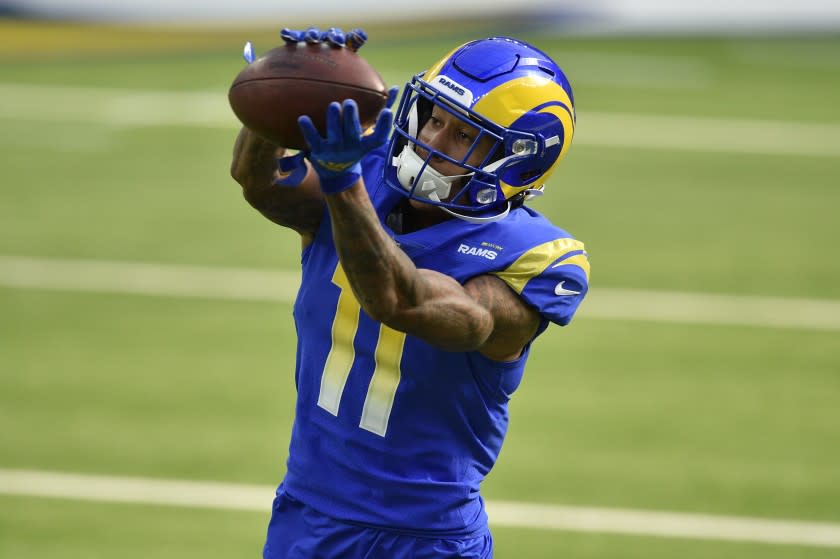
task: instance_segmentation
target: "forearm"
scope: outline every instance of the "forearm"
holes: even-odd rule
[[[381,226],[363,185],[360,180],[353,188],[326,197],[336,248],[344,270],[362,307],[372,312],[416,304],[416,286],[412,284],[418,269]]]
[[[452,278],[430,270],[418,269],[382,227],[360,180],[353,188],[326,197],[337,251],[343,268],[356,297],[362,307],[370,316],[395,329],[412,334],[440,348],[450,350],[472,350],[480,348],[492,331],[492,318],[469,297],[461,285]]]
[[[270,143],[243,127],[237,136],[234,146],[230,172],[232,177],[241,185],[246,192],[251,188],[256,188],[260,185],[273,183],[273,176],[276,169],[276,157],[282,157],[286,149]]]
[[[322,218],[324,202],[315,174],[310,171],[300,185],[292,188],[274,185],[277,178],[277,158],[282,156],[286,150],[261,138],[246,128],[242,128],[235,142],[231,167],[231,176],[241,185],[244,198],[253,207],[274,223],[297,230],[303,237],[305,242],[314,235]]]

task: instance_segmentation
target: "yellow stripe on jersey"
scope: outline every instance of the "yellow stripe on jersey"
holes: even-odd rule
[[[571,252],[584,250],[584,244],[572,238],[563,238],[544,243],[533,248],[524,253],[506,269],[493,274],[507,283],[517,294],[521,294],[529,280],[539,275],[554,262]]]
[[[397,389],[401,379],[401,373],[400,366],[406,334],[395,330],[382,323],[375,353],[375,367],[362,410],[360,427],[383,437],[386,435],[388,423]]]
[[[353,293],[347,277],[342,267],[338,264],[331,281],[341,289],[337,304],[336,313],[332,327],[332,339],[331,348],[327,358],[322,376],[318,402],[319,406],[334,415],[338,415],[341,397],[355,358],[354,340],[358,329],[361,307]]]
[[[588,283],[590,274],[590,265],[586,253],[582,253],[564,259],[551,267],[556,269],[557,267],[574,265],[582,269],[585,274]]]

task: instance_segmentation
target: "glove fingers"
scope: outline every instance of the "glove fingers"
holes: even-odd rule
[[[399,89],[396,85],[395,87],[390,88],[388,92],[388,97],[386,101],[385,108],[390,109],[393,105],[396,99]]]
[[[304,33],[303,40],[310,44],[316,44],[320,42],[322,38],[322,34],[318,27],[309,27]]]
[[[247,41],[243,48],[243,57],[248,64],[254,63],[255,57],[252,41]]]
[[[386,142],[391,130],[393,123],[393,113],[388,109],[383,109],[378,116],[376,124],[372,134],[366,137],[362,140],[367,152],[380,146]]]
[[[327,110],[326,121],[326,143],[334,145],[342,142],[343,135],[341,113],[341,105],[336,102],[331,102]]]
[[[337,48],[346,47],[353,51],[357,51],[367,40],[367,34],[361,29],[356,28],[345,34],[340,28],[332,27],[322,32],[318,27],[313,26],[305,30],[295,30],[287,28],[281,29],[280,35],[286,44],[296,44],[304,41],[310,44],[317,44],[322,42],[326,42],[332,47]]]
[[[281,38],[288,44],[295,44],[303,40],[304,31],[288,29],[290,28],[283,28],[280,32]]]
[[[358,114],[358,108],[356,102],[351,99],[344,100],[342,113],[343,121],[343,127],[345,142],[358,144],[359,139],[362,135],[362,129]]]
[[[328,42],[330,46],[336,48],[340,48],[344,46],[345,40],[345,35],[340,28],[331,27],[327,30],[326,35],[326,42]]]
[[[304,115],[304,116],[299,117],[298,122],[299,127],[311,151],[316,152],[320,151],[321,147],[321,138],[310,117]]]
[[[353,51],[359,50],[363,44],[367,41],[367,35],[361,28],[356,28],[347,33],[345,43],[346,47]]]
[[[393,124],[393,112],[389,109],[385,109],[379,113],[374,135],[383,143],[388,137],[391,131]]]

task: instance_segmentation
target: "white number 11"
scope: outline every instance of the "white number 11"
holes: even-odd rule
[[[332,326],[332,344],[322,373],[318,406],[337,417],[341,399],[350,370],[355,360],[354,342],[360,319],[361,308],[353,293],[343,268],[338,262],[332,281],[341,291],[338,299],[335,317]],[[401,376],[400,365],[406,334],[380,324],[379,336],[375,348],[375,366],[362,411],[359,427],[381,436],[385,436],[396,392]]]

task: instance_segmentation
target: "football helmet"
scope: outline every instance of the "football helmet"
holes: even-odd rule
[[[576,118],[572,88],[562,69],[543,52],[524,42],[509,37],[493,37],[470,42],[456,48],[424,72],[416,75],[406,84],[397,110],[384,173],[385,183],[410,198],[437,205],[457,217],[474,222],[496,221],[527,198],[542,193],[543,186],[567,152],[573,139]],[[420,141],[420,132],[429,119],[435,106],[477,128],[477,134],[465,155],[458,160]],[[487,146],[487,138],[492,140],[492,148],[480,164],[471,165],[466,162],[481,142]],[[444,160],[464,170],[454,177],[442,175],[431,164],[435,161]]]

